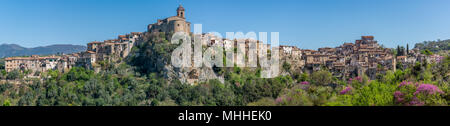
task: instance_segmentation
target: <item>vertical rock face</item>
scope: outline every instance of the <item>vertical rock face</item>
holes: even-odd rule
[[[216,74],[212,68],[204,67],[203,67],[200,69],[201,73],[200,71],[200,76],[198,77],[199,81],[204,82],[209,80],[216,79],[223,83],[224,83],[224,78],[225,77],[221,76],[216,75]]]
[[[172,52],[179,46],[169,42],[173,33],[179,32],[183,32],[190,33],[191,29],[190,22],[187,22],[185,13],[186,9],[180,5],[176,11],[178,15],[159,20],[153,24],[148,25],[147,31],[143,37],[137,41],[136,40],[137,51],[131,52],[132,53],[128,59],[131,65],[136,66],[140,72],[145,73],[157,73],[164,77],[170,81],[174,80],[178,80],[183,83],[187,83],[192,84],[198,82],[207,81],[213,79],[217,79],[224,82],[224,77],[219,77],[212,68],[204,67],[184,67],[178,68],[173,66],[170,62]]]
[[[183,83],[194,84],[200,82],[204,82],[213,79],[217,79],[222,82],[224,82],[224,76],[218,76],[216,72],[213,68],[207,67],[204,65],[200,67],[186,66],[180,67],[176,67],[172,65],[171,56],[175,49],[179,47],[179,44],[172,44],[167,40],[172,37],[172,33],[154,32],[147,32],[143,37],[137,41],[136,49],[130,53],[130,55],[127,60],[130,65],[137,67],[138,71],[145,74],[156,73],[170,81],[178,80]],[[193,62],[192,60],[189,61]]]
[[[172,64],[166,64],[162,73],[166,79],[170,80],[168,81],[178,80],[183,83],[191,84],[195,84],[197,82],[205,82],[209,80],[216,79],[224,83],[224,77],[222,76],[217,76],[213,69],[211,68],[206,67],[196,68],[176,68],[171,65]]]

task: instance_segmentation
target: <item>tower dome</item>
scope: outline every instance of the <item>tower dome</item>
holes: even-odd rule
[[[181,4],[180,5],[177,9],[177,16],[183,18],[185,18],[185,10]]]
[[[177,11],[185,11],[184,7],[180,4],[178,8],[177,7]]]

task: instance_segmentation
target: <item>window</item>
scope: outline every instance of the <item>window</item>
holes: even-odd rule
[[[179,28],[180,25],[181,24],[177,24]]]

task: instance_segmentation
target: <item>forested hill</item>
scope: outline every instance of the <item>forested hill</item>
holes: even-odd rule
[[[4,44],[0,45],[0,58],[17,56],[21,56],[40,55],[47,55],[61,53],[69,54],[72,53],[84,51],[86,50],[86,47],[81,45],[60,44],[57,45],[43,46],[32,48],[28,48],[15,44]]]
[[[442,40],[432,41],[426,41],[421,43],[417,43],[415,46],[415,48],[417,48],[421,50],[427,50],[427,49],[431,51],[436,53],[437,52],[444,50],[450,50],[450,39],[446,40]]]

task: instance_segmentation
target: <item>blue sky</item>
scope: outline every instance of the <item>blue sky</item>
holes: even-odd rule
[[[118,35],[133,32],[144,32],[148,24],[154,23],[158,19],[176,15],[176,8],[181,3],[186,9],[187,20],[194,24],[203,24],[203,32],[217,31],[225,35],[225,32],[280,32],[280,44],[293,45],[303,48],[315,49],[319,47],[334,47],[345,42],[352,42],[364,35],[374,35],[378,42],[388,47],[410,44],[427,40],[450,39],[450,0],[0,0],[0,43],[13,43],[28,47],[32,47],[56,44],[71,44],[84,45],[90,41],[110,39],[114,38]]]

